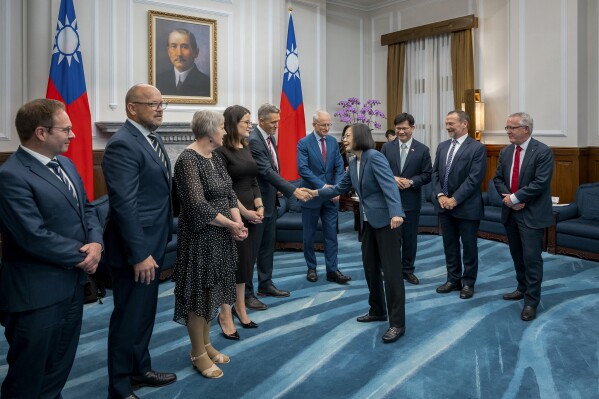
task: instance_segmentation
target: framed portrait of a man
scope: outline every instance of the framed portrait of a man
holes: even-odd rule
[[[217,50],[216,29],[217,21],[208,19],[149,10],[149,82],[160,90],[165,100],[172,103],[188,103],[217,104]]]

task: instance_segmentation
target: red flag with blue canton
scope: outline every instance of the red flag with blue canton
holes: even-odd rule
[[[52,57],[46,98],[55,99],[64,103],[72,125],[72,130],[76,137],[70,142],[68,150],[64,155],[70,158],[74,163],[83,181],[89,199],[94,199],[92,144],[92,134],[91,115],[86,91],[86,87],[80,47],[80,40],[73,0],[61,0]]]
[[[299,178],[297,166],[297,142],[306,135],[306,129],[299,66],[299,61],[292,17],[290,12],[287,39],[285,68],[283,76],[282,94],[280,103],[281,115],[278,132],[278,151],[280,162],[280,172],[283,177],[288,180],[293,180]]]

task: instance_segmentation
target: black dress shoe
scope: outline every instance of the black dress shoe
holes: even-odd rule
[[[419,279],[412,273],[404,273],[406,272],[402,273],[403,277],[403,279],[409,282],[410,284],[417,285],[420,283]]]
[[[250,296],[245,299],[246,308],[252,309],[253,310],[265,310],[269,307],[254,296]]]
[[[242,327],[247,329],[250,328],[257,328],[258,326],[257,324],[250,320],[249,323],[243,323],[240,318],[234,307],[232,309],[232,314],[235,318],[236,316],[238,320],[242,326]]]
[[[318,280],[318,276],[316,270],[314,269],[308,269],[307,274],[307,280],[310,282],[315,282]]]
[[[462,288],[461,283],[455,283],[447,281],[447,282],[437,288],[436,291],[438,293],[448,293],[452,291],[460,291]]]
[[[285,297],[289,297],[291,292],[287,291],[278,289],[273,285],[271,285],[265,288],[259,288],[258,291],[258,295],[261,296]]]
[[[385,333],[382,338],[384,344],[385,343],[391,343],[397,341],[400,337],[404,335],[405,331],[405,327],[390,327]]]
[[[517,290],[514,291],[509,293],[504,294],[502,297],[505,300],[518,300],[523,299],[524,295],[523,293]]]
[[[533,307],[529,305],[525,305],[521,313],[521,319],[524,321],[530,321],[536,318],[536,309]]]
[[[360,316],[355,319],[359,322],[372,322],[383,321],[387,321],[387,316],[385,315],[380,316],[374,315],[366,314],[361,316]]]
[[[340,284],[344,284],[352,280],[350,276],[343,275],[339,270],[337,270],[333,272],[327,272],[326,277],[327,281],[335,282],[336,283]]]
[[[134,376],[130,377],[131,386],[134,391],[142,387],[159,387],[168,385],[175,382],[177,378],[176,374],[172,373],[157,372],[153,370],[151,370],[140,376]],[[132,397],[136,397],[135,395]]]
[[[225,333],[221,323],[220,321],[220,317],[218,316],[217,315],[217,320],[219,325],[221,329],[221,334],[225,339],[234,340],[240,340],[240,337],[237,331],[232,332],[234,333],[229,334]]]
[[[464,285],[459,295],[460,299],[467,299],[472,298],[472,297],[474,293],[474,287],[472,286]]]

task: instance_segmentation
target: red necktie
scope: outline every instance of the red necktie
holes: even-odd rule
[[[270,135],[267,138],[268,145],[275,168],[276,171],[279,172],[279,169],[277,159],[275,153],[273,149],[273,146]]]
[[[514,158],[512,173],[510,190],[513,194],[514,193],[518,190],[518,182],[520,167],[520,153],[522,149],[520,146],[516,146],[516,150]]]
[[[323,137],[322,136],[320,140],[321,144],[321,149],[323,161],[323,162],[326,166],[326,155],[325,138]]]

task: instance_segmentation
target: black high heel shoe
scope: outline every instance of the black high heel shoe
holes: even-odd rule
[[[257,324],[250,320],[250,322],[248,323],[243,323],[241,320],[234,307],[232,307],[232,315],[238,319],[243,328],[249,329],[250,328],[258,328],[258,324]]]
[[[240,337],[237,331],[235,331],[231,334],[229,334],[225,333],[221,323],[220,320],[219,314],[217,317],[218,323],[221,329],[221,333],[224,338],[231,340],[240,340]]]

